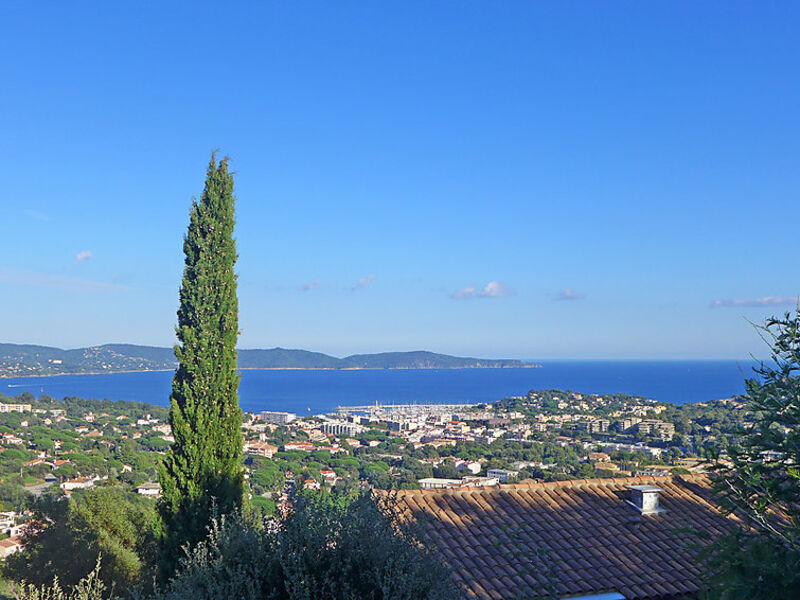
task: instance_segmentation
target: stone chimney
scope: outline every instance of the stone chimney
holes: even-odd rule
[[[636,508],[642,515],[653,515],[665,512],[665,509],[659,507],[659,493],[664,490],[659,487],[651,485],[632,485],[626,487],[631,493],[631,500],[625,500],[630,504]]]

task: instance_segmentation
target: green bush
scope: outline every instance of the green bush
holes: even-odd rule
[[[71,588],[65,590],[56,576],[51,584],[39,586],[25,583],[15,586],[14,593],[16,600],[103,600],[107,597],[106,588],[99,575],[100,567],[100,560],[93,571]]]
[[[254,496],[251,500],[251,504],[254,509],[261,512],[264,515],[269,516],[274,515],[277,511],[275,502],[272,498],[268,498],[263,496]]]
[[[30,454],[26,451],[14,448],[10,448],[1,453],[0,454],[0,462],[25,461],[30,458]]]
[[[33,504],[34,519],[23,537],[23,551],[9,556],[3,565],[3,575],[15,581],[24,581],[36,586],[50,585],[53,575],[58,575],[59,585],[69,591],[76,587],[100,563],[98,574],[104,585],[116,592],[124,592],[128,587],[148,580],[155,552],[154,511],[152,502],[133,493],[117,488],[103,487],[76,494],[69,498],[43,496]]]
[[[237,516],[216,520],[207,539],[189,552],[178,573],[163,590],[157,592],[153,600],[214,600],[218,598],[235,598],[239,600],[445,600],[459,598],[458,592],[447,577],[442,577],[442,567],[433,556],[421,546],[415,530],[410,526],[400,524],[394,515],[391,497],[383,496],[376,500],[365,492],[354,497],[324,493],[299,493],[294,499],[293,511],[278,525],[275,521]]]

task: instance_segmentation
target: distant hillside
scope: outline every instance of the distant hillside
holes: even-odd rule
[[[353,355],[340,359],[340,368],[417,369],[472,368],[516,368],[532,366],[517,360],[493,360],[451,356],[424,351],[414,351],[410,352],[393,352],[374,354]]]
[[[7,344],[0,344],[0,377],[93,373],[108,373],[130,371],[171,370],[176,364],[172,349],[124,344],[113,344],[68,350],[43,346]],[[239,350],[239,367],[245,369],[425,369],[498,368],[523,368],[537,366],[517,360],[499,360],[458,357],[423,351],[352,355],[342,359],[316,352],[278,348],[245,350]]]
[[[340,359],[321,353],[308,351],[279,348],[272,349],[239,350],[238,361],[239,367],[244,369],[275,368],[308,368],[335,369],[340,367]]]

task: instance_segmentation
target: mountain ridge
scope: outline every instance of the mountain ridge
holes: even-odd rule
[[[0,377],[12,377],[166,370],[174,369],[177,363],[171,348],[130,344],[108,344],[66,350],[48,346],[0,343]],[[242,369],[326,369],[339,370],[372,369],[455,369],[478,368],[531,368],[539,366],[516,359],[486,359],[454,356],[421,350],[404,352],[387,352],[367,354],[355,354],[340,358],[314,351],[276,347],[269,349],[238,349],[238,366]]]

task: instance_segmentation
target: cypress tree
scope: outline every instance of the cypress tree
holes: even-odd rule
[[[235,263],[233,175],[228,171],[228,158],[218,161],[212,154],[201,199],[192,203],[189,226],[184,241],[185,266],[181,285],[175,353],[179,363],[172,383],[170,423],[175,441],[164,457],[159,473],[162,492],[159,507],[162,530],[162,576],[168,576],[173,572],[184,545],[193,546],[205,538],[211,517],[232,512],[243,505],[244,481],[241,463],[242,450],[241,415],[238,404],[239,375],[237,369],[238,308]]]

